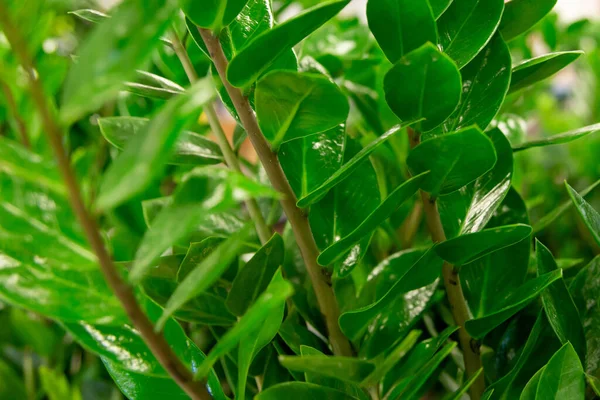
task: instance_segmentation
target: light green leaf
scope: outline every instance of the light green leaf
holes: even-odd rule
[[[291,370],[312,373],[338,379],[350,383],[356,383],[361,382],[367,378],[375,369],[375,365],[370,362],[356,358],[319,355],[304,355],[300,356],[280,356],[279,361],[285,367]]]
[[[573,203],[583,221],[588,228],[594,239],[600,246],[600,214],[585,201],[582,196],[577,193],[566,181],[565,185]]]
[[[230,24],[237,16],[249,0],[204,0],[200,1],[192,0],[180,0],[180,5],[187,17],[197,25],[203,28],[211,29],[217,33],[224,27]]]
[[[305,382],[288,382],[286,383],[281,383],[271,387],[266,390],[259,393],[255,398],[255,400],[282,400],[280,399],[293,400],[320,399],[335,400],[353,400],[357,399],[341,391]]]
[[[45,366],[41,366],[39,369],[39,374],[42,387],[48,399],[49,400],[78,400],[82,399],[81,394],[77,387],[71,388],[64,373],[62,371],[51,369]]]
[[[536,396],[538,389],[540,381],[541,376],[544,371],[546,367],[546,365],[539,370],[535,374],[529,381],[526,385],[521,394],[520,400],[536,400]]]
[[[448,9],[451,4],[452,4],[453,0],[428,0],[436,20]]]
[[[450,393],[442,400],[458,400],[462,399],[462,398],[477,379],[483,372],[483,368],[478,369],[472,376],[461,385],[459,389],[452,393]]]
[[[538,140],[535,140],[519,144],[520,145],[513,146],[513,150],[516,152],[535,147],[542,147],[560,144],[568,143],[584,137],[590,134],[600,131],[600,124],[596,124],[570,131]]]
[[[553,75],[567,66],[580,57],[584,53],[581,51],[567,51],[548,54],[524,61],[513,68],[512,77],[509,93],[514,93],[545,79]]]
[[[500,25],[499,30],[505,40],[509,41],[528,31],[547,15],[553,8],[556,4],[557,0],[512,0],[506,3],[504,13]]]
[[[135,82],[126,82],[125,85],[127,91],[140,96],[155,99],[161,99],[166,100],[184,92],[186,90],[179,85],[161,76],[144,71],[137,71],[137,78]]]
[[[84,20],[94,23],[99,23],[110,17],[110,16],[100,11],[92,9],[78,9],[80,10],[70,11],[68,13],[76,16]]]
[[[558,400],[567,399],[583,399],[585,396],[585,384],[583,368],[576,352],[570,343],[566,343],[549,361],[541,375],[536,396],[536,399],[554,399]]]

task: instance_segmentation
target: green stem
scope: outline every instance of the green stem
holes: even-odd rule
[[[301,252],[316,295],[320,310],[325,320],[331,345],[335,355],[352,356],[353,351],[349,341],[342,333],[338,323],[339,307],[332,288],[328,282],[326,271],[322,270],[316,261],[319,253],[305,212],[296,206],[296,197],[280,165],[277,154],[273,151],[258,125],[257,120],[248,100],[240,90],[230,85],[226,78],[226,72],[228,61],[225,56],[219,39],[213,35],[211,31],[204,29],[199,30],[217,71],[228,93],[252,144],[274,188],[284,196],[281,202],[284,211],[293,230],[298,245]]]
[[[216,138],[227,165],[233,170],[242,174],[240,163],[227,138],[215,110],[215,103],[206,106],[204,111],[207,116],[211,129]],[[256,230],[262,244],[266,244],[272,235],[271,229],[268,226],[255,199],[249,199],[245,201],[248,212],[255,225]],[[171,36],[174,50],[180,61],[191,84],[198,80],[198,76],[184,47],[182,42],[174,31]]]
[[[98,264],[108,284],[122,305],[129,318],[153,354],[167,372],[192,399],[202,400],[211,398],[204,383],[194,381],[192,373],[176,355],[163,335],[155,332],[153,324],[148,318],[137,301],[133,288],[124,280],[114,264],[105,246],[95,219],[87,209],[68,156],[63,146],[62,139],[62,129],[54,115],[46,98],[40,76],[35,69],[24,39],[9,18],[7,8],[0,1],[0,24],[8,41],[28,76],[31,96],[41,116],[44,129],[57,160],[58,167],[64,179],[72,208],[84,231],[88,241],[98,259]]]

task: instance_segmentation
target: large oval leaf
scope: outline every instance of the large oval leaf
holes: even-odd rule
[[[553,9],[558,0],[511,0],[505,4],[505,10],[500,24],[499,29],[504,39],[508,41],[528,31]]]
[[[536,395],[536,399],[581,399],[585,398],[585,377],[581,363],[576,352],[570,343],[566,343],[549,361],[541,375]]]
[[[584,53],[580,51],[567,51],[548,54],[524,61],[517,65],[513,68],[512,77],[509,93],[513,93],[532,85],[553,75],[580,57]]]

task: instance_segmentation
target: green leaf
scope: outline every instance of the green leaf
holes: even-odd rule
[[[530,226],[521,224],[503,226],[491,228],[478,232],[463,235],[438,244],[435,248],[436,252],[441,258],[450,263],[457,266],[463,266],[494,252],[505,248],[521,241],[530,236],[532,230]]]
[[[257,118],[261,129],[273,149],[278,149],[281,143],[294,139],[325,131],[335,127],[346,120],[349,110],[348,101],[338,87],[325,76],[309,73],[299,73],[281,70],[271,72],[259,80],[256,88],[255,99]]]
[[[460,69],[466,65],[479,54],[493,36],[500,22],[504,8],[504,0],[454,0],[438,21],[438,30],[440,41],[440,45],[444,52],[453,59]]]
[[[377,384],[383,380],[387,373],[395,367],[396,367],[399,362],[415,345],[422,332],[417,330],[413,330],[389,353],[381,363],[377,364],[375,370],[361,382],[361,386],[368,387]]]
[[[568,290],[564,280],[557,280],[548,287],[541,295],[543,305],[549,322],[562,344],[570,342],[573,347],[581,359],[585,361],[586,349],[586,339],[577,308]],[[559,269],[551,253],[542,243],[536,240],[536,244],[537,274],[540,275],[559,270]]]
[[[592,389],[596,396],[600,396],[600,379],[594,376],[590,375],[586,375],[586,380],[588,384]]]
[[[556,0],[511,0],[505,4],[505,10],[500,25],[499,30],[505,40],[509,41],[528,31],[553,9],[557,2]]]
[[[64,373],[62,371],[51,369],[45,366],[41,366],[39,369],[39,374],[42,387],[48,399],[49,400],[66,400],[70,399],[73,400],[81,399],[81,395],[77,388],[71,388]]]
[[[453,131],[473,125],[477,126],[484,131],[496,115],[503,103],[509,87],[511,78],[511,68],[512,62],[509,48],[498,32],[477,56],[461,70],[462,82],[462,97],[459,106],[447,122],[448,131]]]
[[[249,0],[205,0],[201,2],[193,0],[180,0],[180,4],[186,16],[198,26],[212,30],[219,33],[222,28],[230,24],[237,16]]]
[[[316,261],[321,265],[326,266],[338,260],[348,253],[358,242],[373,231],[387,219],[402,203],[410,198],[417,192],[428,172],[425,172],[410,179],[398,187],[353,231],[349,234],[341,238],[322,251]]]
[[[560,144],[568,143],[586,136],[593,133],[600,131],[600,124],[597,124],[589,126],[570,131],[560,134],[545,138],[522,143],[513,147],[513,150],[516,152],[535,147],[542,147]]]
[[[566,187],[570,197],[578,212],[578,213],[589,230],[596,242],[600,245],[600,214],[587,203],[569,184],[565,182]]]
[[[236,316],[242,316],[266,288],[277,270],[283,263],[285,254],[283,240],[280,235],[276,233],[246,264],[238,273],[233,282],[226,303],[228,309]]]
[[[21,378],[6,361],[0,359],[0,396],[3,398],[10,398],[27,399],[27,393],[23,382]],[[341,397],[345,400],[347,398]]]
[[[433,196],[449,194],[467,185],[492,169],[497,161],[497,156],[492,141],[476,127],[470,127],[459,131],[425,140],[411,151],[407,159],[407,163],[413,174],[419,174],[426,171],[430,171],[421,188]]]
[[[471,386],[477,379],[481,374],[483,372],[483,368],[481,368],[477,371],[467,380],[454,392],[447,395],[443,400],[460,400],[464,396]]]
[[[70,11],[68,13],[76,16],[84,20],[94,23],[99,23],[110,17],[110,16],[100,11],[92,9],[78,9],[80,10]]]
[[[169,160],[169,164],[184,165],[207,165],[218,164],[224,162],[222,154],[217,144],[211,140],[193,132],[183,131],[174,146],[173,153]],[[149,119],[137,117],[107,117],[98,119],[98,123],[101,132],[105,139],[112,145],[121,150],[126,147],[127,143],[134,137],[139,134],[148,134]]]
[[[96,202],[96,207],[103,210],[113,208],[141,192],[156,178],[163,172],[163,168],[173,152],[174,147],[185,125],[197,117],[200,107],[212,99],[214,92],[211,81],[207,77],[197,83],[185,93],[174,98],[165,104],[157,114],[140,134],[135,135],[128,143],[125,149],[111,165],[103,177],[99,195]]]
[[[301,356],[280,356],[279,361],[285,367],[291,370],[311,373],[339,379],[345,382],[352,383],[362,382],[376,369],[373,363],[356,358],[318,355],[303,355]]]
[[[550,360],[541,375],[536,397],[538,399],[583,399],[585,396],[585,385],[584,374],[582,366],[578,356],[571,343],[566,343]]]
[[[134,82],[126,82],[125,85],[127,91],[142,97],[146,97],[152,99],[158,99],[167,100],[179,94],[183,93],[185,89],[179,85],[161,76],[144,71],[137,71],[138,79]]]
[[[257,36],[232,59],[227,70],[227,79],[233,86],[244,87],[255,82],[274,61],[286,51],[293,47],[335,15],[348,4],[348,0],[339,0],[322,3],[316,6]]]
[[[282,400],[280,399],[293,400],[319,399],[336,400],[350,400],[357,399],[341,391],[305,382],[286,382],[271,387],[259,393],[255,398],[255,400]]]
[[[321,352],[325,350],[325,343],[317,337],[314,333],[309,331],[304,320],[300,316],[298,310],[294,310],[289,312],[287,317],[281,326],[279,331],[279,335],[292,351],[296,354],[301,354],[301,348],[309,347],[315,351],[319,351]]]
[[[225,241],[191,271],[179,285],[167,303],[163,313],[156,326],[157,330],[161,328],[172,314],[190,300],[208,289],[212,284],[216,282],[237,255],[243,244],[250,232],[250,226],[246,226],[243,230],[232,236]]]
[[[218,359],[226,354],[248,337],[260,327],[268,317],[285,304],[286,299],[293,294],[293,288],[291,284],[283,279],[281,273],[277,273],[264,293],[260,295],[256,302],[252,305],[234,327],[225,334],[212,349],[203,362],[198,368],[195,375],[197,380],[204,378]]]
[[[394,63],[407,54],[428,42],[437,43],[437,30],[433,14],[427,0],[369,0],[367,4],[367,16],[370,29],[389,60]]]
[[[529,381],[526,385],[521,394],[520,400],[536,400],[536,395],[539,387],[540,379],[542,374],[546,368],[546,365],[539,370],[535,374]]]
[[[445,121],[454,111],[459,103],[461,95],[461,79],[459,71],[456,66],[449,57],[440,53],[434,45],[428,43],[402,57],[385,75],[384,84],[385,98],[393,112],[403,121],[415,120],[423,118],[426,120],[417,125],[416,129],[421,132],[431,130]]]
[[[470,335],[477,339],[483,338],[489,332],[522,309],[545,290],[550,284],[562,278],[562,270],[557,270],[530,280],[515,290],[507,297],[496,306],[495,310],[491,310],[487,315],[467,321],[465,326]]]
[[[454,0],[428,0],[436,20],[449,8],[453,1]]]
[[[172,17],[178,8],[177,0],[131,0],[123,3],[111,17],[99,24],[85,41],[78,51],[79,57],[67,76],[64,86],[61,111],[61,119],[68,125],[97,108],[117,95],[124,82],[129,80],[135,75],[135,71],[146,64],[164,31],[168,28]]]
[[[582,51],[566,51],[548,54],[524,61],[515,66],[512,71],[512,78],[509,93],[514,93],[545,79],[553,75],[573,62],[580,57],[583,53]]]

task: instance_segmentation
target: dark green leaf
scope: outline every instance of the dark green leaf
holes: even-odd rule
[[[273,71],[261,79],[257,84],[255,99],[257,118],[262,131],[271,144],[272,149],[278,149],[281,143],[294,139],[319,133],[335,127],[346,120],[349,110],[348,102],[346,98],[334,83],[324,76],[310,73],[298,73],[291,71]]]
[[[280,399],[293,400],[321,399],[334,400],[350,400],[357,399],[341,391],[305,382],[288,382],[273,386],[266,390],[259,393],[255,398],[255,400],[282,400]]]
[[[367,15],[370,29],[389,60],[394,63],[406,54],[418,48],[428,42],[437,43],[437,31],[434,16],[427,0],[369,0],[367,4]]]
[[[584,53],[580,51],[566,51],[548,54],[524,61],[513,68],[512,77],[509,93],[513,93],[532,85],[553,75],[580,57]]]
[[[593,133],[600,131],[600,124],[596,124],[594,125],[588,126],[546,138],[523,143],[513,147],[515,152],[529,149],[535,147],[542,147],[560,144],[568,143],[586,136]]]
[[[462,130],[426,140],[412,150],[407,159],[407,163],[413,174],[419,174],[426,171],[430,171],[421,188],[435,196],[449,194],[467,185],[492,169],[497,161],[497,156],[492,141],[476,127],[470,127]]]
[[[532,230],[530,226],[522,224],[516,224],[486,229],[482,231],[463,235],[438,244],[435,249],[437,253],[441,258],[450,263],[457,266],[461,266],[479,259],[489,254],[507,247],[519,242],[530,236]]]
[[[79,56],[76,63],[71,69],[65,83],[61,111],[61,118],[65,123],[69,124],[101,106],[105,102],[116,96],[123,83],[135,75],[135,71],[141,67],[148,61],[162,34],[168,27],[178,7],[176,0],[131,0],[123,3],[111,17],[99,24],[77,52]]]
[[[375,365],[367,361],[349,357],[339,357],[320,355],[304,355],[300,356],[280,356],[279,359],[281,364],[288,369],[303,372],[309,372],[312,374],[317,374],[334,378],[351,383],[356,383],[361,382],[369,376],[375,369]]]
[[[98,198],[95,206],[100,209],[111,209],[144,190],[154,179],[162,173],[164,165],[170,157],[174,147],[185,125],[197,117],[200,107],[212,99],[214,92],[211,81],[206,78],[196,84],[184,94],[177,96],[165,104],[157,114],[140,134],[134,136],[128,143],[124,151],[111,165],[103,178]]]
[[[422,332],[417,330],[413,330],[390,352],[380,364],[376,364],[375,370],[361,382],[361,385],[367,387],[377,384],[382,380],[389,371],[396,367],[398,363],[415,345]]]
[[[500,25],[499,30],[505,40],[509,41],[518,36],[528,31],[553,9],[556,4],[557,0],[512,0],[506,3],[504,13]]]
[[[9,399],[8,398],[26,399],[27,395],[25,387],[21,378],[5,360],[0,360],[0,397]],[[342,399],[346,399],[343,396]]]
[[[174,146],[173,153],[169,161],[170,164],[192,165],[205,165],[218,164],[223,162],[223,157],[218,145],[214,142],[198,134],[187,131],[183,131]],[[148,129],[146,129],[150,120],[145,118],[135,117],[108,117],[99,119],[98,123],[101,133],[109,143],[119,149],[125,148],[127,143],[135,136],[139,134],[148,134]]]
[[[526,385],[521,394],[520,400],[536,400],[536,396],[542,374],[546,368],[545,366],[539,370],[529,381]]]
[[[205,28],[211,29],[216,32],[219,33],[222,28],[230,24],[237,16],[249,0],[204,0],[200,2],[193,0],[180,0],[181,7],[188,18],[198,26]]]
[[[583,399],[585,396],[585,384],[583,368],[576,352],[570,343],[565,343],[561,349],[551,358],[541,375],[536,397],[538,399]]]
[[[461,79],[459,70],[449,57],[440,53],[434,45],[428,43],[411,52],[400,59],[388,72],[385,77],[384,84],[385,98],[393,112],[403,121],[416,120],[422,118],[426,120],[417,125],[416,130],[421,131],[428,131],[443,123],[453,112],[459,103],[461,92]]]
[[[565,182],[566,187],[570,197],[578,212],[578,213],[589,230],[596,242],[600,245],[600,214],[587,203],[569,184]]]
[[[504,7],[504,0],[454,0],[438,21],[438,29],[441,48],[455,61],[460,69],[469,63],[484,48],[495,32],[500,22]]]
[[[336,14],[347,5],[349,0],[340,0],[322,3],[287,21],[257,36],[231,60],[227,70],[227,79],[233,86],[244,87],[256,81],[265,70],[280,56],[286,51],[290,49]]]

